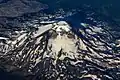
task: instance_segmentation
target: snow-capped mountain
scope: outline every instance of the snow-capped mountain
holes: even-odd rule
[[[85,0],[54,0],[0,0],[0,80],[120,80],[120,33],[119,16],[118,5],[119,5],[118,1],[96,0],[91,1]]]
[[[119,39],[115,39],[113,35],[111,34],[110,29],[106,29],[100,25],[93,25],[85,23],[79,23],[80,27],[73,27],[69,22],[69,21],[60,20],[58,21],[43,21],[39,22],[32,27],[27,29],[25,28],[18,30],[14,30],[10,32],[8,30],[4,33],[4,35],[0,37],[0,63],[5,66],[6,69],[13,72],[16,71],[19,73],[23,73],[28,79],[29,80],[71,80],[71,79],[76,80],[118,80],[120,79],[119,75],[120,75],[119,71],[120,65],[119,67],[120,62],[119,51]],[[8,31],[9,35],[9,37],[5,36]],[[29,78],[31,75],[30,79]]]

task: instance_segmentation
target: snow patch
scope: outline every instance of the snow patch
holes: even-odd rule
[[[57,23],[54,23],[55,27],[52,29],[56,29],[57,32],[60,32],[64,30],[67,32],[70,31],[71,28],[70,28],[69,24],[64,21],[61,21]]]

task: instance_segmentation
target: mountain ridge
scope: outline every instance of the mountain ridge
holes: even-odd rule
[[[107,32],[105,31],[104,33],[104,29],[84,23],[81,23],[81,26],[83,26],[83,29],[79,28],[70,27],[68,23],[64,21],[56,22],[46,25],[35,27],[38,28],[38,29],[31,31],[28,33],[21,31],[21,33],[17,32],[17,33],[22,34],[17,38],[15,40],[15,44],[12,40],[13,44],[13,47],[10,43],[11,47],[9,52],[5,52],[4,58],[9,58],[8,62],[9,61],[14,63],[10,64],[14,66],[10,68],[12,69],[10,70],[18,69],[23,70],[24,74],[26,75],[30,75],[35,74],[35,78],[39,77],[39,79],[67,79],[82,79],[86,78],[97,79],[103,79],[105,78],[110,80],[119,79],[119,78],[120,77],[116,78],[113,76],[120,72],[118,72],[114,73],[106,71],[113,68],[119,64],[119,57],[112,57],[116,55],[114,53],[108,50],[113,50],[110,44],[104,41],[100,35],[100,34],[105,33]],[[86,72],[88,70],[84,69],[84,68],[90,66],[95,68],[91,68],[90,73],[83,76],[79,77],[73,69],[80,69],[76,72],[82,71],[83,73],[80,73],[81,75]],[[80,65],[84,67],[83,68],[82,69],[76,68]],[[65,68],[71,74],[64,72]],[[68,70],[69,68],[70,66],[72,70]],[[66,75],[70,75],[71,77],[67,77]],[[23,67],[28,66],[28,69]],[[99,74],[103,75],[100,78]],[[76,74],[77,75],[72,76],[72,74]],[[78,31],[77,34],[74,30]],[[62,72],[60,74],[61,70],[58,69],[62,69]],[[64,29],[65,26],[68,29]],[[97,71],[94,72],[94,70],[99,70]],[[63,67],[63,68],[60,68],[60,66]],[[6,46],[3,50],[5,50]],[[93,70],[93,73],[91,73],[92,71]],[[108,34],[107,35],[110,37]],[[74,68],[71,67],[73,66]],[[45,73],[43,74],[40,73]],[[36,75],[39,74],[38,76]],[[43,76],[48,76],[46,77]]]
[[[29,20],[28,18],[20,24],[22,25],[20,26],[14,26],[12,25],[7,28],[7,26],[1,26],[0,29],[0,62],[6,71],[14,74],[15,73],[22,74],[26,79],[27,80],[72,80],[70,79],[77,80],[87,80],[85,79],[94,80],[96,79],[101,80],[118,80],[120,79],[119,74],[120,68],[119,67],[120,62],[120,58],[119,53],[120,53],[119,46],[119,35],[120,37],[119,30],[120,30],[118,25],[115,30],[116,23],[115,25],[111,25],[107,19],[106,21],[103,17],[101,20],[101,16],[97,16],[97,13],[88,8],[87,8],[79,10],[75,10],[67,12],[61,9],[53,14],[45,13],[34,18]]]

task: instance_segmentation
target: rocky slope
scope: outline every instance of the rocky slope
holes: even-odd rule
[[[72,80],[70,79],[77,80],[119,80],[120,78],[120,69],[119,40],[119,27],[116,27],[118,30],[116,30],[111,26],[104,22],[100,21],[96,21],[95,18],[89,17],[86,18],[87,20],[92,21],[95,23],[93,24],[86,21],[86,23],[82,21],[83,16],[81,17],[81,13],[73,14],[69,13],[69,15],[63,16],[66,18],[62,19],[58,19],[61,18],[60,16],[54,20],[51,18],[52,21],[47,21],[33,20],[34,24],[29,23],[32,27],[26,27],[25,22],[24,26],[19,29],[11,29],[10,31],[4,28],[1,28],[0,30],[5,32],[4,35],[0,35],[0,62],[3,67],[8,71],[12,73],[19,73],[17,74],[23,73],[26,79],[31,80]],[[81,18],[81,20],[78,19]]]

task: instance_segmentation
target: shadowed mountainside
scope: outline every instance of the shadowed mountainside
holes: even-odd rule
[[[26,13],[28,13],[37,12],[46,8],[47,8],[47,5],[45,5],[36,1],[21,0],[10,0],[8,1],[6,2],[8,3],[1,3],[0,6],[0,17],[14,17],[21,16]]]

